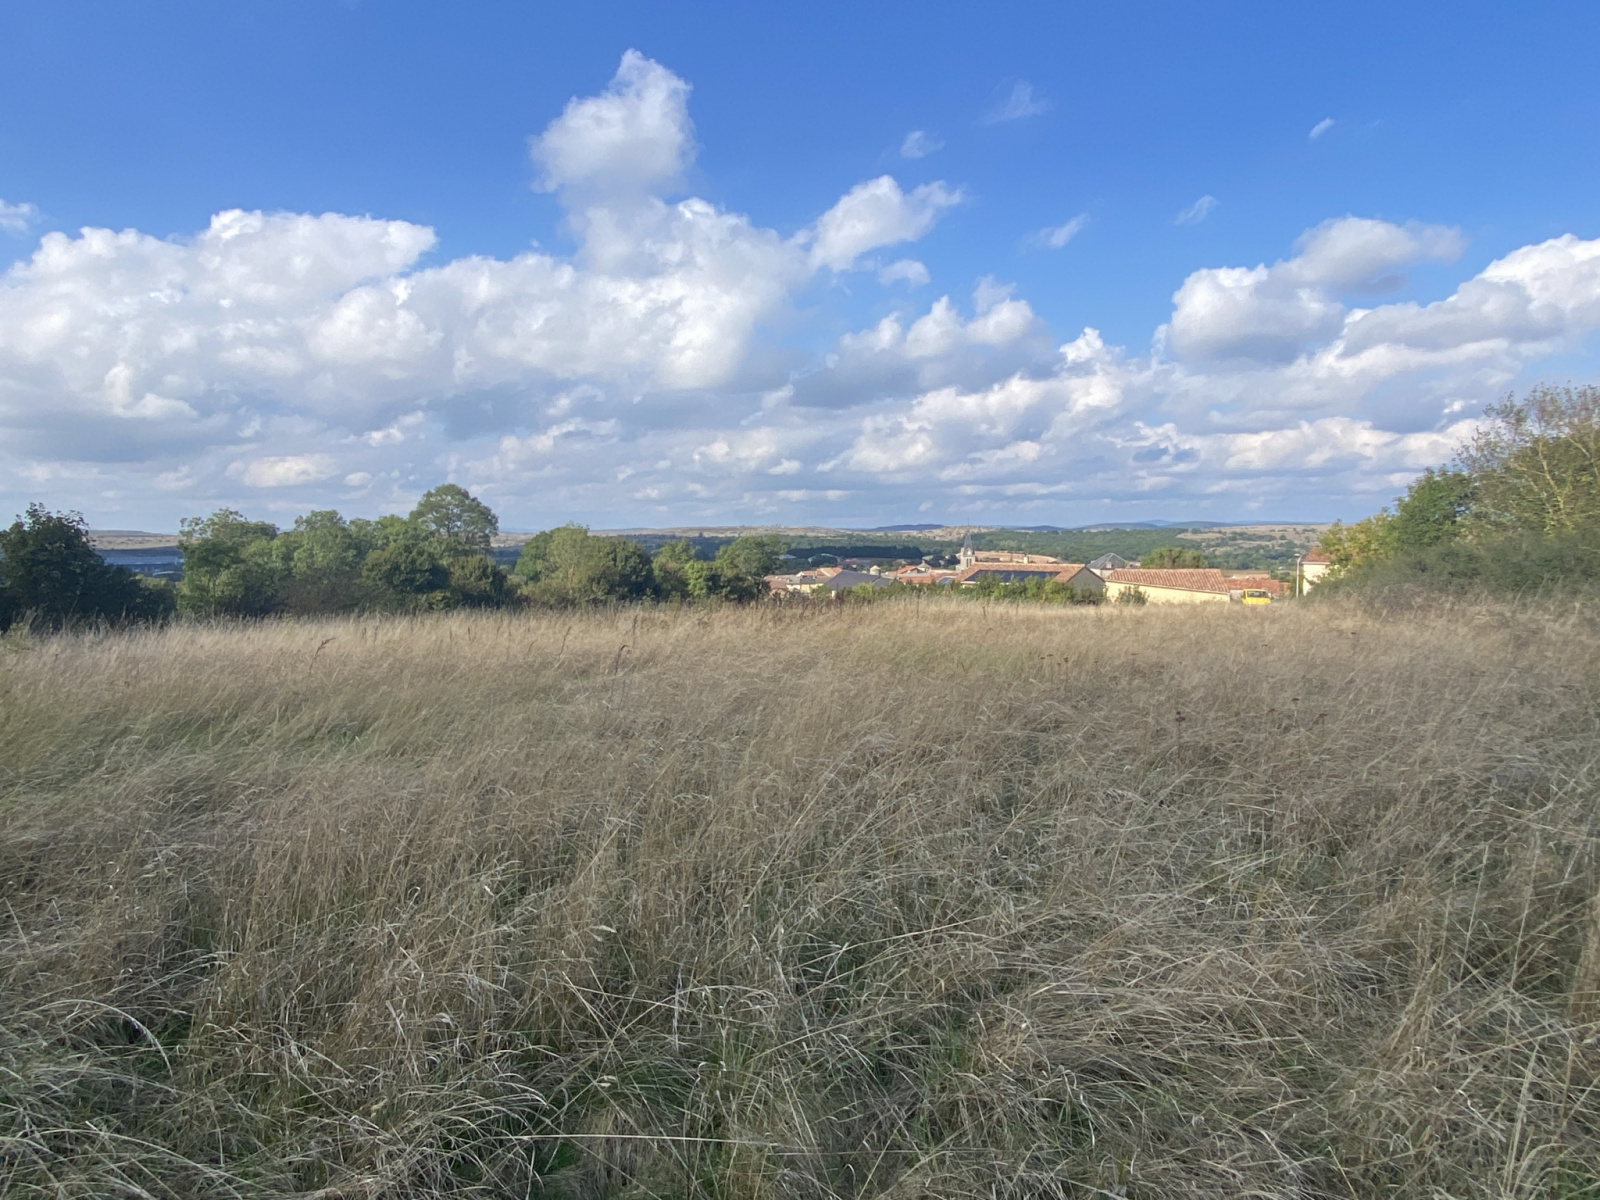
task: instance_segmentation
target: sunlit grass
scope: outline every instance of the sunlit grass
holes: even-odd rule
[[[823,610],[768,608],[309,622],[0,642],[0,1193],[22,1196],[1093,1196],[1596,1196],[1600,1154],[1600,866],[1596,862],[1600,636],[1578,613],[1465,606],[1389,619],[1345,607],[1066,609],[929,602]]]

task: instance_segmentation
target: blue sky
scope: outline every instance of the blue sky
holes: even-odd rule
[[[0,256],[14,264],[0,282],[0,508],[35,500],[83,509],[95,526],[160,526],[226,504],[280,519],[316,506],[362,515],[398,509],[445,477],[480,491],[515,529],[578,519],[598,525],[935,520],[1073,524],[1112,519],[1327,519],[1371,512],[1462,438],[1486,401],[1537,380],[1593,381],[1600,312],[1600,101],[1587,81],[1600,11],[1584,5],[583,5],[326,3],[12,5],[1,11]]]

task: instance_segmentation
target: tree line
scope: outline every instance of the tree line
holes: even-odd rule
[[[1517,591],[1600,581],[1600,388],[1538,386],[1520,400],[1511,395],[1486,410],[1484,422],[1448,465],[1426,471],[1392,507],[1347,526],[1336,523],[1320,541],[1331,562],[1331,591],[1409,583],[1442,588],[1482,588]]]
[[[564,607],[623,601],[750,601],[767,593],[763,577],[777,570],[786,548],[781,540],[764,536],[738,537],[703,559],[688,540],[667,543],[653,555],[632,540],[595,535],[573,523],[529,538],[509,572],[496,563],[490,550],[500,522],[491,509],[458,485],[445,484],[426,493],[409,515],[346,519],[335,510],[316,511],[297,518],[288,530],[229,509],[181,522],[182,578],[175,584],[141,577],[105,562],[94,549],[80,513],[54,513],[35,503],[0,535],[0,632],[23,618],[45,629],[92,623],[121,624],[162,620],[172,615],[254,617],[372,612],[410,613],[524,605]]]

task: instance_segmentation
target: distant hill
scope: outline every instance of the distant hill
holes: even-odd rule
[[[174,547],[178,545],[178,535],[174,533],[158,533],[145,531],[113,530],[88,530],[87,535],[92,545],[101,550],[132,550]]]

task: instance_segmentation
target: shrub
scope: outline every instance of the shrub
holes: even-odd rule
[[[106,564],[90,542],[81,513],[56,513],[34,503],[8,528],[0,531],[0,632],[23,618],[50,630],[103,621],[115,624],[163,619],[173,608],[171,589],[154,581],[144,582],[124,568]]]

